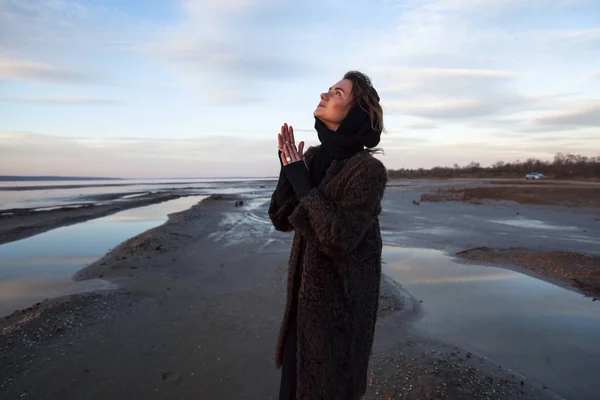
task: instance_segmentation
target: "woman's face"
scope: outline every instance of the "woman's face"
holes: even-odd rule
[[[313,115],[319,119],[328,127],[332,130],[336,131],[348,113],[352,105],[352,81],[345,79],[343,79],[331,87],[329,91],[320,95],[320,102],[313,114]]]

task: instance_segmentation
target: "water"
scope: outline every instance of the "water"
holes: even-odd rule
[[[600,392],[600,381],[597,374],[600,369],[600,302],[595,302],[579,294],[515,272],[493,267],[457,263],[441,252],[433,250],[386,247],[384,251],[385,272],[399,283],[418,299],[423,301],[423,317],[414,325],[417,329],[441,340],[457,344],[490,358],[503,365],[542,383],[564,397],[582,399],[597,399]]]
[[[31,188],[53,186],[61,186],[96,187],[112,185],[113,186],[124,186],[139,185],[143,186],[160,185],[187,184],[205,183],[242,182],[248,182],[266,180],[271,180],[276,178],[191,178],[187,179],[131,179],[99,180],[48,180],[26,181],[0,181],[0,188],[12,188],[16,187],[27,188]]]
[[[0,316],[8,314],[18,308],[27,307],[36,302],[48,298],[84,291],[109,288],[108,282],[99,279],[80,282],[73,282],[71,278],[74,273],[101,257],[112,248],[131,237],[166,222],[168,214],[188,209],[202,200],[207,196],[191,196],[149,206],[123,211],[113,215],[74,225],[60,228],[25,239],[0,246]]]
[[[535,220],[524,218],[516,218],[518,219],[498,220],[490,220],[490,222],[501,224],[504,224],[520,228],[542,229],[549,230],[558,230],[562,231],[567,230],[579,230],[579,228],[572,226],[552,225],[547,223],[543,221]]]
[[[160,192],[178,190],[183,190],[190,194],[207,195],[214,193],[229,194],[238,194],[251,192],[257,189],[256,181],[270,181],[274,178],[251,178],[242,180],[231,178],[215,179],[156,180],[126,180],[104,181],[45,181],[23,182],[0,182],[0,210],[4,210],[16,208],[38,208],[62,206],[70,204],[102,204],[108,202],[93,198],[99,195],[120,194],[119,198],[109,201],[121,201],[133,198],[138,194],[153,192]],[[18,187],[24,190],[13,190]]]

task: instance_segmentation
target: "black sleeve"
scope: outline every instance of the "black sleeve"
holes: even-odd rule
[[[278,152],[278,157],[280,161],[281,167],[279,178],[273,197],[275,207],[278,208],[282,206],[289,197],[295,196],[294,190],[283,169],[284,168],[283,164],[281,160],[281,151]]]
[[[300,199],[309,194],[313,187],[310,177],[309,172],[304,162],[299,161],[287,165],[283,167],[283,171],[294,190],[298,199]]]

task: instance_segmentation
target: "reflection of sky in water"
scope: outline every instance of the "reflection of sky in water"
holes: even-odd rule
[[[44,299],[50,293],[54,296],[67,293],[58,289],[68,290],[71,294],[81,283],[83,291],[90,283],[71,282],[71,277],[75,272],[104,255],[107,251],[131,237],[166,222],[168,214],[187,209],[201,201],[206,196],[192,196],[145,207],[128,210],[109,216],[71,226],[59,228],[45,233],[15,242],[0,245],[0,313],[6,308],[14,309],[13,305],[18,303],[22,307],[30,305],[30,298]]]
[[[600,365],[600,303],[579,294],[515,272],[492,267],[456,263],[442,253],[434,250],[389,248],[384,249],[385,272],[397,281],[419,300],[423,300],[423,317],[415,324],[416,328],[444,340],[464,345],[507,366],[543,383],[564,396],[581,399],[592,398],[600,391],[600,381],[596,378]]]
[[[100,279],[96,279],[80,282],[76,282],[66,279],[44,277],[43,279],[25,279],[14,281],[0,281],[0,316],[8,315],[17,309],[28,307],[45,299],[88,291],[110,289],[111,285],[106,281]]]
[[[548,224],[543,221],[536,220],[524,218],[516,218],[518,219],[494,220],[490,220],[490,222],[512,226],[522,228],[528,228],[550,230],[576,230],[580,228],[571,226],[566,226],[552,225]]]

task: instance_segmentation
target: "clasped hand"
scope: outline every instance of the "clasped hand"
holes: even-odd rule
[[[301,161],[305,161],[303,152],[304,148],[304,143],[302,140],[296,148],[293,127],[289,126],[285,122],[281,129],[281,133],[278,134],[278,148],[281,153],[280,155],[282,163],[285,166],[292,163]]]

